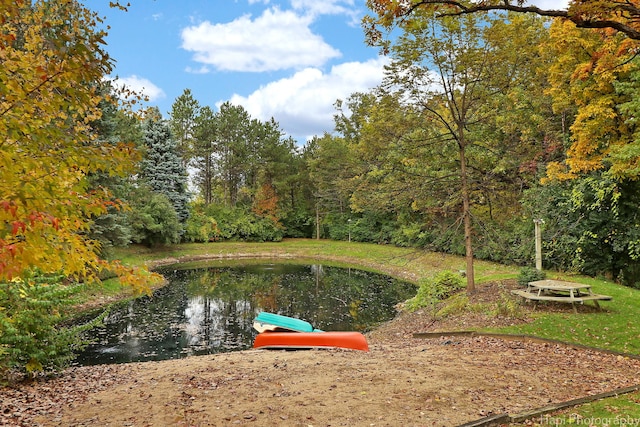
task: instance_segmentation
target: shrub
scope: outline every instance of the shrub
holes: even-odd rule
[[[505,293],[501,293],[500,297],[496,303],[493,313],[495,316],[499,316],[513,318],[521,318],[524,316],[522,308],[518,301],[513,298]]]
[[[65,307],[73,304],[73,297],[84,287],[80,285],[68,285],[62,283],[62,276],[32,274],[32,276],[6,283],[0,283],[0,382],[4,382],[13,374],[32,374],[42,371],[54,371],[66,367],[75,358],[75,353],[88,344],[79,335],[84,331],[89,329],[102,320],[102,316],[89,324],[80,326],[66,327],[59,326],[62,319]]]
[[[278,241],[282,240],[284,233],[283,227],[271,219],[259,217],[249,210],[239,207],[231,208],[214,205],[209,205],[205,210],[205,215],[215,222],[216,226],[214,236],[214,240],[235,240],[265,242],[266,241]]]
[[[546,272],[538,270],[534,268],[528,267],[523,267],[520,272],[517,278],[518,284],[522,286],[526,286],[529,282],[533,281],[542,280],[546,278]]]
[[[169,199],[165,195],[158,193],[154,193],[145,187],[141,187],[135,190],[135,201],[131,201],[132,209],[128,215],[129,220],[132,232],[132,241],[150,247],[166,244],[177,243],[180,241],[180,236],[183,230],[177,214]]]
[[[440,308],[436,314],[436,317],[441,318],[445,318],[449,316],[462,313],[466,311],[469,307],[470,303],[469,299],[467,295],[463,293],[464,294],[455,295],[448,299],[445,305],[441,308]]]
[[[407,301],[405,308],[410,311],[414,311],[422,307],[433,306],[440,301],[444,300],[458,291],[465,288],[466,284],[462,276],[456,273],[449,271],[442,271],[434,277],[427,280],[422,283],[419,288],[416,296]]]
[[[203,243],[219,240],[220,232],[216,220],[213,218],[208,216],[201,212],[192,212],[185,225],[185,229],[184,240],[188,242],[194,242]]]

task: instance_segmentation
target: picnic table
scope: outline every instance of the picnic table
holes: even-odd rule
[[[529,282],[526,289],[511,290],[514,294],[535,302],[542,301],[564,302],[572,304],[575,313],[577,313],[575,302],[583,304],[586,301],[593,301],[596,307],[600,310],[599,300],[612,300],[611,296],[595,294],[593,293],[590,285],[565,281],[547,279],[543,280]]]

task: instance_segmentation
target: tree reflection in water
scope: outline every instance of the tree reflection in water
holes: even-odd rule
[[[97,340],[78,356],[77,363],[84,365],[170,359],[246,349],[251,347],[255,334],[252,326],[253,318],[262,310],[307,320],[319,329],[341,331],[352,330],[365,331],[393,317],[396,304],[413,296],[416,291],[414,285],[385,276],[354,269],[312,265],[282,264],[262,264],[228,267],[211,266],[186,269],[167,268],[159,271],[170,283],[149,297],[144,297],[114,307],[104,322],[104,326],[90,331],[90,338]]]

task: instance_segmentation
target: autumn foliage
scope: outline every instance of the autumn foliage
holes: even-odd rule
[[[638,166],[638,153],[635,98],[637,91],[638,62],[634,58],[640,45],[638,41],[627,38],[610,30],[582,30],[570,22],[557,21],[550,28],[551,38],[546,50],[557,59],[549,70],[550,93],[554,100],[554,108],[557,112],[576,108],[575,120],[571,126],[571,144],[566,153],[566,160],[562,163],[551,163],[548,167],[548,173],[551,178],[567,179],[574,178],[581,174],[604,170],[617,179],[637,179],[640,174]]]
[[[258,192],[253,210],[258,216],[272,220],[277,225],[279,221],[278,212],[278,197],[274,188],[270,183],[264,183],[261,187]]]
[[[96,278],[99,271],[105,268],[113,269],[141,290],[145,285],[125,268],[117,264],[108,265],[97,256],[98,244],[87,237],[92,218],[105,212],[108,206],[123,207],[103,188],[89,188],[87,177],[98,172],[121,176],[130,173],[137,156],[133,147],[127,144],[103,144],[98,142],[91,124],[101,116],[100,101],[113,102],[100,94],[99,86],[111,69],[111,60],[103,48],[105,32],[99,29],[100,18],[74,0],[44,1],[0,0],[0,121],[0,281],[8,281],[36,268],[43,273],[60,272],[69,277],[85,280]]]
[[[476,1],[460,0],[411,0],[407,1],[385,0],[368,0],[367,5],[376,14],[378,18],[365,17],[364,24],[369,34],[374,34],[378,31],[377,26],[388,28],[405,20],[418,9],[431,8],[436,17],[453,16],[459,16],[476,13],[501,11],[506,12],[534,13],[543,16],[557,18],[570,22],[579,28],[600,29],[610,29],[632,39],[640,40],[640,2],[629,0],[571,0],[567,9],[557,7],[541,8],[523,0],[514,1],[506,0],[482,0]]]

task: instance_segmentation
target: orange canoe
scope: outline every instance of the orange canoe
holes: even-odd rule
[[[301,332],[264,332],[257,335],[253,346],[254,348],[277,349],[298,349],[321,348],[341,348],[357,350],[368,351],[368,345],[365,336],[358,332],[311,332],[307,333]]]

